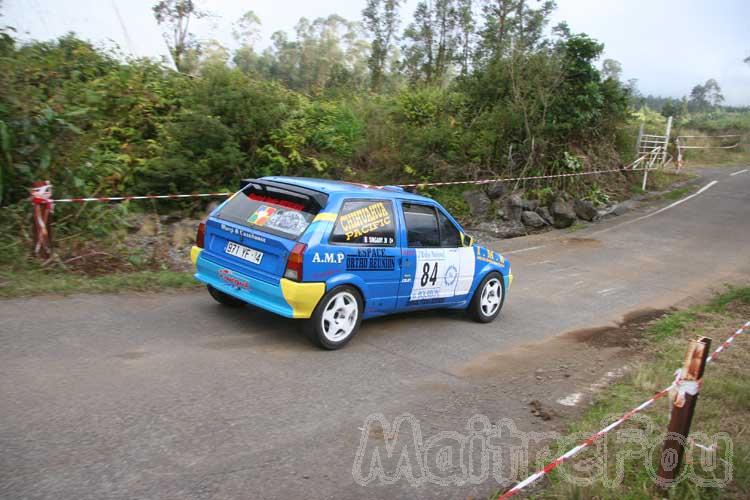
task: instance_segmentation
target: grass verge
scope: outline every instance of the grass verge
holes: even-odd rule
[[[123,291],[149,291],[167,289],[185,289],[199,286],[190,272],[183,272],[162,270],[158,271],[143,271],[108,274],[94,277],[60,272],[47,272],[39,270],[23,270],[25,271],[0,272],[0,298],[22,297],[45,294],[98,293],[111,293]]]
[[[533,498],[552,499],[564,498],[631,499],[692,498],[750,498],[750,422],[747,417],[750,405],[750,336],[746,333],[737,338],[733,345],[707,367],[690,434],[699,444],[710,445],[715,436],[718,449],[715,462],[708,466],[699,448],[692,446],[686,449],[686,470],[691,474],[674,487],[666,491],[656,488],[650,470],[655,470],[668,420],[669,404],[665,397],[646,411],[607,436],[550,475],[545,488],[533,494]],[[652,394],[669,385],[674,376],[674,370],[681,366],[689,340],[705,334],[713,339],[712,351],[750,317],[750,287],[730,289],[707,304],[665,316],[651,325],[644,334],[644,358],[626,377],[599,393],[588,410],[568,430],[567,435],[575,438],[559,445],[547,458],[557,456],[645,400]],[[700,484],[712,481],[722,486]],[[631,439],[635,434],[640,434],[640,440]]]

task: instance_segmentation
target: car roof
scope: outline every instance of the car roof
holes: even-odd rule
[[[320,179],[301,177],[279,176],[269,176],[258,179],[297,186],[329,194],[360,196],[370,196],[382,198],[397,199],[404,199],[424,202],[425,201],[436,203],[433,199],[429,198],[404,191],[402,188],[395,186],[372,186],[364,184],[324,179]]]

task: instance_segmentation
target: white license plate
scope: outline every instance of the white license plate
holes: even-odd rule
[[[260,264],[263,254],[262,252],[237,244],[233,242],[228,242],[225,251],[226,253],[242,259],[246,260],[255,264]]]

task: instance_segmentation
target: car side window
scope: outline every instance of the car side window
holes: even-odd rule
[[[393,205],[391,201],[374,199],[370,200],[346,200],[342,205],[329,241],[334,244],[345,244],[375,246],[395,246],[395,226],[393,214]]]
[[[461,239],[459,231],[451,221],[438,209],[438,214],[440,237],[440,242],[442,247],[456,248],[461,246]]]
[[[408,246],[416,248],[435,247],[440,247],[440,235],[436,213],[433,207],[423,205],[407,203],[402,203],[407,235]]]

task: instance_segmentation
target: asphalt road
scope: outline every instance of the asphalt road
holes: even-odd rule
[[[367,449],[364,471],[352,473],[366,416],[382,412],[389,420],[405,411],[418,418],[424,439],[440,431],[464,429],[469,415],[482,414],[493,420],[512,416],[523,428],[528,410],[520,411],[522,388],[465,374],[494,360],[491,354],[556,335],[567,330],[609,324],[632,310],[673,306],[729,283],[750,282],[750,171],[733,176],[740,168],[704,170],[700,184],[719,182],[685,202],[654,215],[666,202],[573,233],[559,232],[501,242],[493,246],[511,259],[516,280],[499,320],[486,326],[472,323],[460,313],[434,311],[366,321],[357,337],[343,351],[325,352],[312,347],[292,322],[255,309],[227,310],[216,304],[206,292],[45,297],[0,301],[0,497],[62,499],[145,498],[154,499],[253,498],[351,498],[355,497],[456,498],[485,495],[500,486],[491,479],[479,485],[410,484],[405,478],[390,485],[375,482],[363,487],[353,479],[367,474],[371,447]]]

